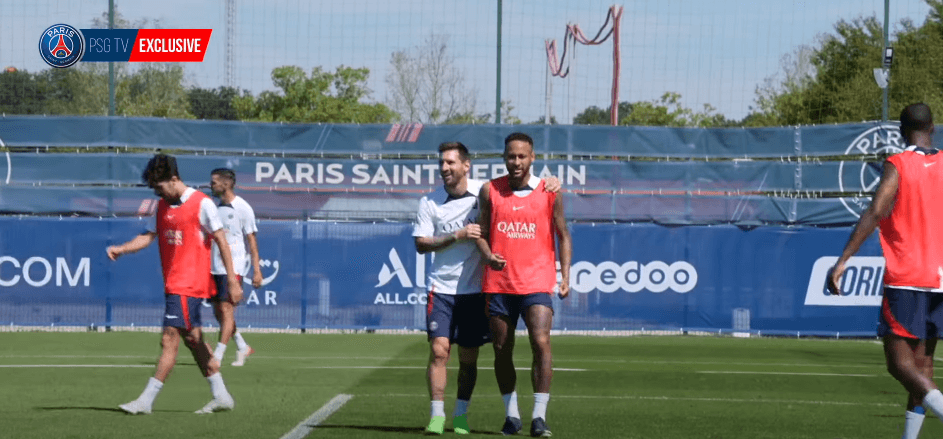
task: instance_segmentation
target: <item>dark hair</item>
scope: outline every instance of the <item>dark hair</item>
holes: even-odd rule
[[[466,146],[460,142],[444,142],[438,146],[438,150],[440,154],[450,150],[457,150],[459,154],[460,159],[464,162],[469,161],[469,152]]]
[[[223,178],[228,179],[235,186],[236,180],[235,174],[233,170],[229,168],[215,168],[211,173],[211,175],[218,175]]]
[[[158,153],[149,160],[142,174],[142,180],[150,186],[154,186],[157,183],[168,181],[174,177],[180,178],[179,175],[176,159],[172,156],[167,155],[162,153]]]
[[[531,146],[532,152],[534,144],[533,139],[528,135],[524,133],[519,132],[515,132],[508,135],[505,139],[505,144],[504,153],[507,153],[508,148],[509,144],[513,141],[522,141],[527,143]]]
[[[905,139],[910,133],[917,132],[930,132],[933,127],[933,119],[931,109],[927,104],[921,103],[916,103],[908,106],[903,109],[900,115],[900,130]]]

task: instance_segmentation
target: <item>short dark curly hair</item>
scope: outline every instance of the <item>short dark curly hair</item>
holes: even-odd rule
[[[158,153],[149,160],[142,174],[142,181],[152,187],[157,183],[167,181],[174,177],[180,178],[177,163],[175,157],[167,155],[162,153]]]

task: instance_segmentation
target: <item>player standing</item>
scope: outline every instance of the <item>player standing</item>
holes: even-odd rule
[[[226,233],[226,238],[231,251],[234,267],[240,280],[247,275],[251,258],[253,273],[252,285],[256,288],[260,287],[263,279],[261,274],[259,252],[256,238],[257,228],[253,209],[244,199],[233,192],[236,179],[234,171],[227,168],[218,168],[211,172],[211,191],[219,200],[218,211]],[[254,352],[238,331],[234,316],[235,307],[238,302],[233,300],[228,291],[226,271],[218,246],[213,245],[213,260],[211,272],[216,286],[217,294],[209,300],[213,303],[215,317],[220,324],[219,341],[213,355],[221,365],[230,338],[235,338],[238,351],[233,366],[242,366],[248,356]],[[247,258],[247,246],[251,257]]]
[[[158,241],[165,288],[165,311],[161,341],[162,350],[155,373],[140,396],[135,400],[118,407],[130,414],[149,414],[153,403],[175,364],[181,338],[190,350],[199,368],[210,384],[213,399],[196,413],[200,414],[232,409],[235,403],[225,386],[219,367],[203,338],[201,327],[200,309],[202,300],[210,297],[213,290],[210,274],[210,258],[211,241],[215,241],[219,247],[226,270],[229,290],[234,298],[241,299],[242,292],[240,283],[233,269],[231,254],[216,207],[207,196],[185,185],[180,179],[175,158],[158,153],[148,163],[141,177],[160,198],[154,223],[150,224],[148,230],[124,244],[107,247],[106,252],[112,261],[123,255],[143,250],[154,241]]]
[[[542,190],[544,183],[529,172],[535,157],[532,138],[522,133],[513,133],[505,139],[504,161],[509,175],[484,183],[480,192],[480,223],[483,237],[477,241],[483,258],[488,264],[484,272],[483,290],[487,295],[487,306],[495,356],[494,365],[496,378],[505,403],[506,419],[501,433],[514,435],[522,426],[517,405],[516,382],[513,354],[517,321],[522,316],[527,327],[533,356],[531,376],[535,399],[530,434],[535,437],[548,437],[552,435],[546,424],[546,414],[553,371],[550,335],[553,314],[551,296],[556,284],[555,258],[557,254],[554,237],[559,241],[559,258],[562,280],[559,286],[559,296],[564,299],[569,293],[569,274],[572,255],[571,239],[564,216],[562,197]]]
[[[900,116],[900,131],[908,146],[905,151],[887,159],[877,191],[867,210],[863,212],[828,279],[828,289],[833,294],[840,294],[840,284],[845,265],[876,227],[880,226],[880,241],[886,263],[883,296],[878,333],[882,337],[888,370],[909,392],[903,439],[916,439],[924,419],[924,408],[928,408],[943,420],[943,395],[933,380],[933,358],[936,345],[943,328],[943,229],[937,223],[943,216],[943,205],[938,201],[943,189],[943,154],[931,147],[934,128],[931,110],[926,104],[918,103],[905,107]]]

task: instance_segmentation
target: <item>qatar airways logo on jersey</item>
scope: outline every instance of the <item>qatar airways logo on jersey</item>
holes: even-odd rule
[[[518,222],[509,222],[501,221],[497,223],[497,230],[505,235],[509,239],[536,239],[536,223]]]

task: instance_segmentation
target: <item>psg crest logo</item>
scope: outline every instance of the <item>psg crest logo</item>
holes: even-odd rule
[[[56,24],[46,29],[43,33],[39,42],[39,51],[44,61],[51,66],[57,68],[66,68],[75,64],[80,61],[84,53],[84,38],[79,30],[69,25],[63,24]]]

